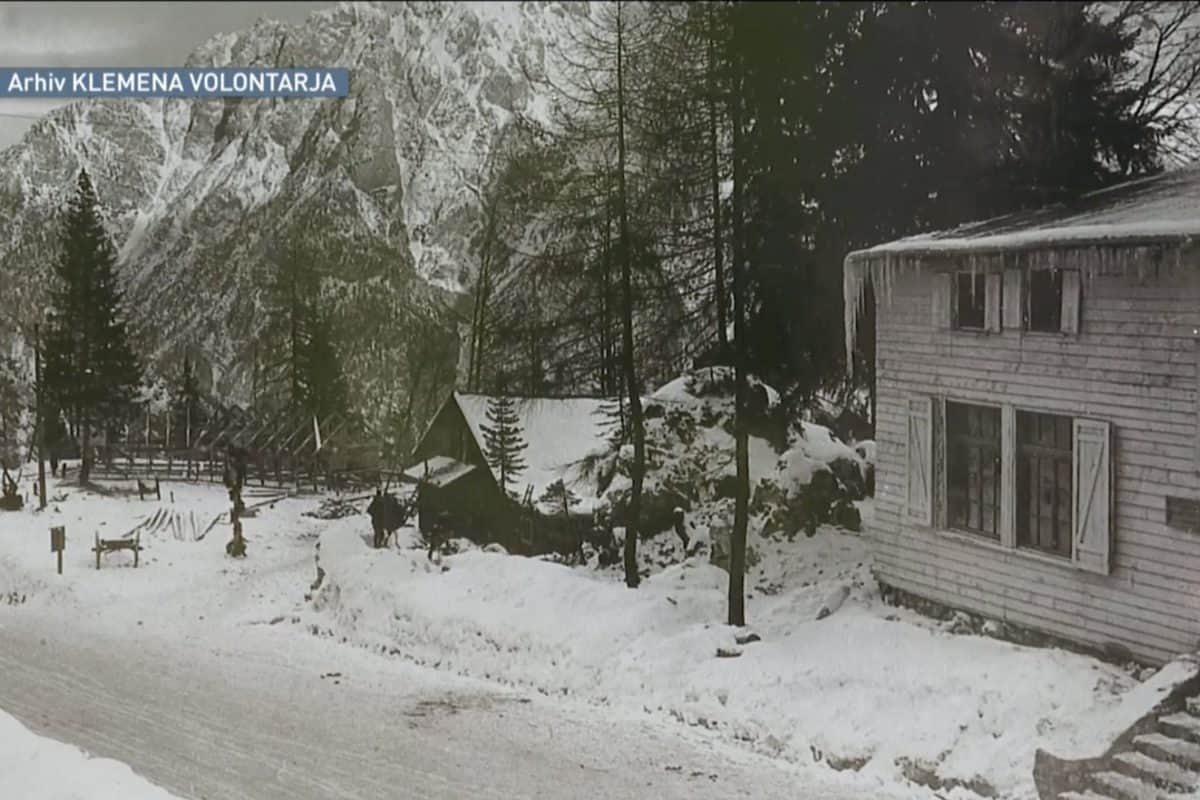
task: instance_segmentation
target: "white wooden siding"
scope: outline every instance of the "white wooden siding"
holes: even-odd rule
[[[890,300],[880,297],[877,337],[878,377],[878,449],[876,515],[868,530],[875,544],[877,573],[886,582],[926,597],[1094,645],[1118,642],[1145,660],[1162,662],[1179,652],[1195,650],[1200,640],[1200,536],[1165,525],[1165,496],[1200,497],[1196,458],[1200,405],[1197,389],[1198,358],[1193,330],[1200,327],[1200,284],[1186,276],[1166,276],[1142,286],[1134,276],[1099,276],[1083,282],[1077,335],[1029,333],[1010,328],[987,334],[937,329],[928,310],[939,275],[926,272],[897,277]],[[1069,562],[937,530],[907,518],[907,446],[910,429],[910,398],[933,396],[1102,420],[1110,425],[1113,543],[1108,574],[1092,574]]]

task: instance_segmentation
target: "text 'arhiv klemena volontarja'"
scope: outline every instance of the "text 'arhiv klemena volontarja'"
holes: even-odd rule
[[[336,96],[345,94],[347,81],[345,69],[313,68],[302,69],[236,68],[107,69],[89,68],[58,70],[16,68],[0,71],[0,75],[7,73],[0,83],[3,89],[2,95],[10,97],[87,96]]]

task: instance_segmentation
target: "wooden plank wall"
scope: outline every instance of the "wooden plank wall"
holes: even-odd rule
[[[1196,650],[1200,641],[1200,533],[1166,526],[1166,496],[1200,497],[1196,458],[1200,421],[1195,328],[1200,326],[1200,284],[1195,277],[1178,274],[1140,280],[1134,275],[1102,275],[1084,281],[1079,334],[1074,337],[1007,330],[992,334],[937,330],[932,319],[935,272],[898,276],[891,299],[880,298],[877,335],[878,371],[878,449],[876,513],[867,530],[875,543],[877,575],[884,581],[924,597],[1092,645],[1121,644],[1145,661],[1162,662],[1179,652]],[[1012,404],[1018,408],[1108,420],[1113,426],[1115,553],[1111,575],[1090,574],[1060,560],[910,523],[904,513],[908,398],[928,394],[956,400]]]

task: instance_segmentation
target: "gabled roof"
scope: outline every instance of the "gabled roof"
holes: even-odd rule
[[[1200,238],[1200,166],[1190,166],[1088,193],[1073,202],[966,224],[951,229],[906,237],[848,254],[847,263],[879,258],[1020,250],[1062,246],[1174,243]]]
[[[513,398],[521,426],[521,434],[527,445],[521,455],[527,467],[514,480],[516,492],[523,495],[527,486],[533,486],[532,496],[535,503],[550,484],[561,478],[581,500],[579,511],[589,510],[596,498],[594,488],[580,481],[578,466],[589,454],[605,446],[609,410],[617,401],[600,398]],[[492,395],[457,393],[453,396],[482,452],[487,453],[482,427],[487,425],[487,412]],[[498,480],[497,471],[493,468],[493,475]]]

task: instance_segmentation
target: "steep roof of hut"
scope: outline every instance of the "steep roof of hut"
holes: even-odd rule
[[[588,455],[603,448],[605,444],[609,406],[616,402],[599,398],[513,398],[520,419],[521,433],[528,446],[521,454],[526,466],[514,481],[518,492],[523,494],[527,486],[533,486],[532,498],[536,502],[549,485],[560,479],[581,499],[580,511],[589,511],[595,500],[595,490],[580,479],[580,465]],[[486,452],[482,427],[486,424],[490,395],[455,393],[454,397],[480,449]]]

